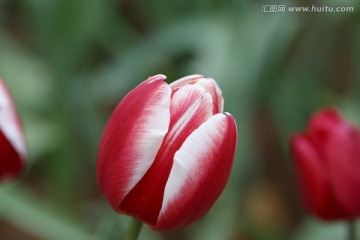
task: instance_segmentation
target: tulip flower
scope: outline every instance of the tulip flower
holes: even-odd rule
[[[99,148],[97,164],[98,181],[102,192],[115,211],[130,215],[147,224],[155,230],[169,230],[180,229],[192,223],[203,216],[211,207],[224,189],[230,173],[235,152],[237,137],[235,119],[228,113],[223,113],[223,100],[220,89],[214,80],[200,75],[187,76],[168,85],[164,80],[167,78],[163,75],[157,75],[147,79],[126,95],[118,105],[109,120],[103,134]]]
[[[298,174],[300,189],[306,206],[311,213],[320,218],[326,220],[350,220],[360,216],[360,132],[350,123],[341,117],[339,113],[334,109],[328,108],[318,112],[311,118],[306,132],[297,134],[291,139],[291,150],[295,160],[296,170]]]
[[[15,106],[8,90],[4,82],[0,78],[0,180],[6,180],[14,178],[18,176],[21,172],[23,168],[26,155],[26,150],[25,143],[21,126],[16,111]]]

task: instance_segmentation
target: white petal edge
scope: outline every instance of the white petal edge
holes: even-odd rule
[[[130,182],[126,189],[125,195],[129,193],[131,190],[141,179],[146,173],[153,163],[160,147],[165,136],[168,131],[170,120],[170,105],[171,91],[168,85],[164,85],[168,88],[161,100],[156,107],[151,107],[146,110],[149,116],[155,116],[147,119],[146,123],[142,127],[144,132],[141,136],[133,145],[142,150],[139,157],[136,161],[135,171],[131,178]],[[157,75],[151,78],[160,76],[165,78],[165,75]]]
[[[158,75],[155,75],[151,77],[148,78],[147,83],[151,83],[155,81],[162,80],[160,81],[165,81],[167,77],[165,75],[161,74],[156,74]]]
[[[169,84],[172,89],[175,89],[189,82],[191,83],[191,82],[196,80],[197,79],[204,78],[204,76],[199,74],[193,74],[195,75],[190,75],[179,79],[177,80],[176,80],[170,84]]]

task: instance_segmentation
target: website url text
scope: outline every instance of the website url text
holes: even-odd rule
[[[339,13],[350,12],[354,12],[354,7],[347,6],[339,7],[329,6],[325,5],[319,6],[311,5],[313,6],[296,6],[276,5],[262,5],[262,7],[261,12],[268,13],[283,13],[287,12],[302,13]]]

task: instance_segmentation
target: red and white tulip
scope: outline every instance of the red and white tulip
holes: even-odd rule
[[[97,166],[98,181],[102,192],[113,208],[118,212],[130,215],[144,222],[156,230],[171,230],[183,228],[206,214],[222,192],[227,182],[234,159],[237,138],[236,125],[234,118],[228,113],[223,113],[223,100],[220,89],[214,80],[200,75],[194,75],[182,78],[169,85],[163,80],[167,78],[163,75],[157,75],[147,79],[127,94],[117,106],[105,128],[99,147]]]
[[[15,106],[12,99],[10,94],[4,82],[0,78],[0,180],[6,180],[11,179],[18,176],[22,171],[24,164],[26,156],[26,148],[23,133],[18,116],[16,112]]]

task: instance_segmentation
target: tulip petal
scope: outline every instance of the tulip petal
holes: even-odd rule
[[[21,171],[23,167],[23,161],[18,153],[13,147],[6,137],[4,135],[1,131],[0,133],[0,147],[1,145],[0,157],[1,161],[0,162],[0,180],[5,180],[13,178],[17,176]]]
[[[173,90],[175,90],[187,84],[192,84],[196,82],[199,78],[204,78],[204,76],[203,75],[195,74],[194,75],[190,75],[179,79],[171,83],[170,86]]]
[[[317,147],[317,148],[321,148],[323,143],[327,139],[329,130],[333,128],[342,121],[341,117],[335,109],[331,108],[327,108],[323,110],[318,112],[313,116],[312,117],[309,123],[309,133],[314,143]]]
[[[353,217],[360,215],[360,176],[359,171],[356,167],[360,162],[360,135],[357,133],[355,128],[346,122],[343,122],[328,130],[329,135],[327,140],[323,144],[323,151],[324,159],[328,159],[327,163],[329,171],[329,176],[334,193],[346,212],[344,216]]]
[[[311,212],[315,213],[324,219],[335,219],[341,217],[343,214],[343,210],[336,199],[330,184],[330,176],[328,175],[326,163],[321,160],[319,154],[316,150],[311,139],[305,134],[297,134],[291,140],[291,148],[295,162],[299,183],[300,190],[307,206]]]
[[[210,78],[201,78],[198,82],[197,80],[196,85],[200,85],[204,87],[212,96],[213,102],[213,114],[221,113],[223,112],[224,102],[221,91],[214,79]]]
[[[182,143],[189,135],[212,115],[212,105],[213,103],[211,95],[201,86],[190,85],[186,85],[177,91],[173,96],[171,100],[171,121],[166,141],[167,142],[163,144],[171,145],[173,140],[176,139]],[[179,139],[178,135],[180,134],[183,136]]]
[[[130,215],[134,216],[151,225],[155,224],[162,206],[164,191],[166,183],[170,173],[174,156],[189,135],[212,115],[212,100],[211,95],[201,86],[191,85],[187,85],[182,87],[172,96],[170,109],[171,115],[170,127],[167,134],[164,139],[161,147],[158,152],[154,162],[148,171],[144,176],[122,201],[120,208],[124,212]]]
[[[230,114],[216,114],[210,118],[191,134],[185,141],[182,146],[175,154],[172,168],[165,189],[163,204],[158,221],[152,228],[159,230],[169,230],[181,228],[191,223],[205,214],[211,207],[224,189],[229,176],[235,152],[236,144],[236,126],[235,121]]]
[[[120,211],[118,207],[123,199],[145,174],[152,164],[168,130],[170,119],[170,103],[171,89],[168,84],[164,82],[165,76],[161,75],[157,75],[146,80],[126,95],[118,105],[111,117],[104,131],[100,144],[97,163],[98,179],[101,190],[112,206],[115,210]]]
[[[213,103],[213,114],[215,114],[223,112],[224,100],[223,102],[222,94],[221,90],[214,79],[210,78],[206,78],[202,75],[189,75],[191,76],[184,77],[175,81],[170,84],[170,85],[175,93],[176,92],[178,88],[187,84],[193,84],[203,86],[207,92],[208,92],[212,95]]]
[[[26,155],[26,147],[21,126],[12,99],[8,90],[2,80],[0,78],[0,147],[1,145],[0,154],[0,179],[5,179],[14,177],[19,174],[23,166]]]
[[[291,147],[295,163],[300,185],[301,191],[307,205],[311,210],[316,212],[326,200],[327,194],[326,188],[328,188],[328,180],[323,168],[324,168],[323,164],[319,158],[319,156],[311,142],[305,134],[300,134],[295,136],[291,140]]]

